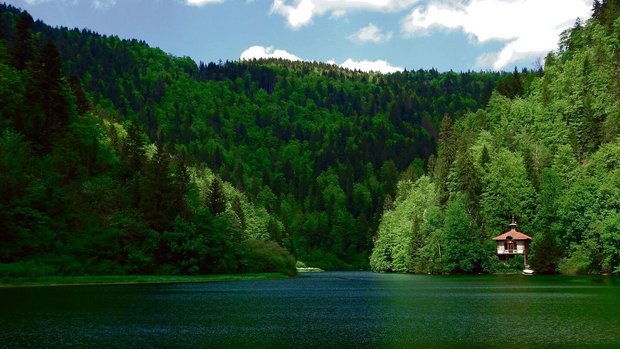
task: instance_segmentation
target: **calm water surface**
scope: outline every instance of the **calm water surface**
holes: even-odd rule
[[[515,276],[425,276],[352,272],[309,274],[290,280],[144,285],[75,286],[0,289],[0,348],[52,347],[119,347],[123,348],[180,347],[281,347],[354,348],[451,347],[601,347],[620,348],[620,279],[608,277]]]

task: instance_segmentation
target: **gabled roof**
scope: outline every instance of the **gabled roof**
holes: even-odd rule
[[[493,240],[505,240],[508,238],[507,237],[511,236],[513,240],[531,240],[533,239],[529,236],[515,230],[511,230],[509,231],[504,233],[498,236],[493,238]]]

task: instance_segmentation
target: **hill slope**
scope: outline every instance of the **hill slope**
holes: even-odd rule
[[[453,122],[447,117],[442,123],[437,160],[428,175],[416,181],[404,180],[399,182],[395,206],[384,212],[371,259],[372,269],[421,272],[474,272],[499,270],[508,267],[523,268],[523,260],[515,260],[509,267],[498,263],[492,238],[504,232],[513,215],[520,224],[520,230],[533,237],[530,263],[536,271],[575,273],[595,272],[620,273],[620,132],[620,1],[596,1],[592,19],[585,23],[577,22],[574,28],[562,34],[559,51],[548,54],[542,76],[534,80],[524,96],[511,99],[496,93],[491,98],[486,108]]]
[[[390,202],[400,175],[413,179],[423,173],[429,156],[434,153],[439,120],[446,114],[458,116],[485,105],[496,82],[511,77],[495,73],[439,73],[433,70],[386,75],[348,71],[334,66],[307,62],[265,61],[197,64],[188,58],[173,57],[140,41],[102,36],[86,30],[52,28],[38,21],[31,24],[32,37],[27,45],[21,47],[16,21],[21,11],[9,6],[2,6],[7,53],[11,61],[17,51],[38,51],[49,38],[58,49],[64,73],[73,84],[77,109],[88,109],[97,118],[121,125],[125,131],[135,128],[146,135],[145,142],[156,144],[189,165],[199,168],[206,165],[259,206],[265,207],[271,219],[268,224],[269,236],[302,259],[314,264],[334,268],[366,266],[372,237],[385,201]],[[108,127],[108,137],[115,144],[118,131]],[[13,61],[12,65],[19,69],[19,62]]]

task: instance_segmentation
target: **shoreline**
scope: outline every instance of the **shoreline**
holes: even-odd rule
[[[268,280],[279,280],[291,278],[287,275],[282,273],[259,273],[255,274],[231,274],[193,275],[118,275],[92,276],[48,276],[33,278],[24,277],[10,278],[0,278],[0,289],[5,288],[40,287],[73,286],[102,285],[124,285],[147,284],[195,283],[235,281]]]

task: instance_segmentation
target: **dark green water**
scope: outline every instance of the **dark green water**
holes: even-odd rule
[[[307,275],[291,280],[145,285],[76,286],[0,289],[0,348],[54,347],[108,347],[112,348],[189,347],[294,347],[340,348],[425,347],[601,347],[620,348],[620,279],[608,277],[512,276],[426,276],[379,274],[363,272],[333,272]]]

